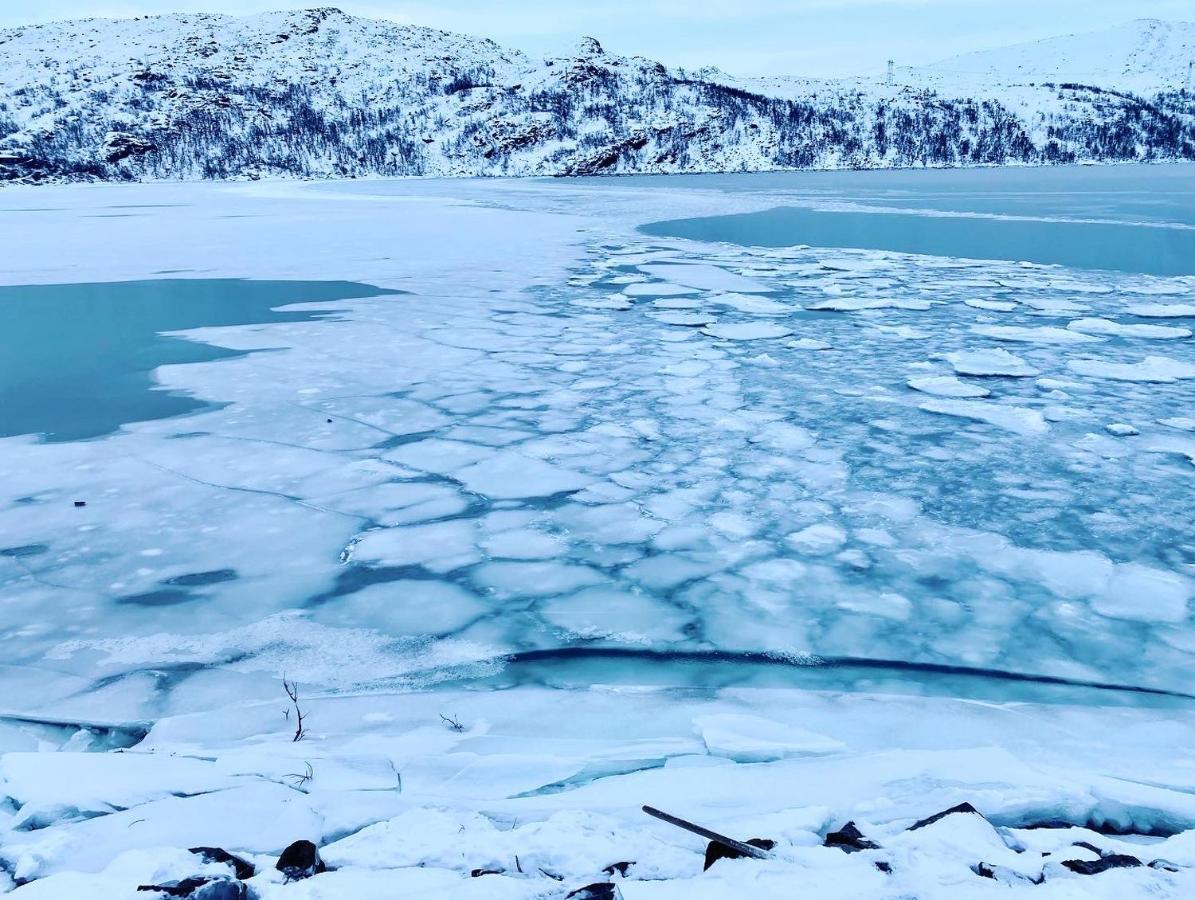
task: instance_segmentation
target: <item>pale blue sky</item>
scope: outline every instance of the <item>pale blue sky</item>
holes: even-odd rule
[[[735,74],[825,75],[880,72],[889,56],[902,65],[922,64],[967,51],[1080,31],[1096,30],[1143,17],[1195,19],[1193,0],[504,0],[327,0],[296,4],[278,0],[0,0],[0,26],[92,16],[126,16],[177,11],[215,11],[244,13],[299,6],[336,5],[350,13],[471,33],[537,53],[564,47],[581,35],[593,35],[615,52],[643,55],[669,63],[693,67],[711,63]]]

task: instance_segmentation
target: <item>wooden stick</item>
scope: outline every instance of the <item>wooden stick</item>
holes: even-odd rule
[[[771,852],[720,834],[693,823],[676,817],[650,806],[644,805],[642,809],[644,813],[734,850],[746,856],[758,859],[767,859],[771,857]]]

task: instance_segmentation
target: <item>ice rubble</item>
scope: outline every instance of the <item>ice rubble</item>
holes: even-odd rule
[[[942,896],[1007,889],[971,870],[980,861],[1035,877],[1078,839],[1118,852],[1133,840],[1184,868],[1125,870],[1084,877],[1055,865],[1038,893],[1189,895],[1190,876],[1192,827],[1184,698],[1067,686],[1072,681],[1184,692],[1191,664],[1189,466],[1187,340],[1140,362],[1157,333],[1118,329],[1080,347],[1029,340],[1016,356],[990,344],[1006,335],[1067,333],[1078,292],[1088,318],[1119,322],[1137,278],[990,266],[982,288],[974,266],[882,254],[666,245],[609,225],[608,197],[566,204],[576,231],[559,228],[562,214],[444,203],[433,184],[390,204],[257,186],[212,197],[196,187],[128,188],[139,197],[256,216],[212,222],[190,248],[162,241],[162,267],[210,264],[287,277],[350,275],[415,293],[343,304],[332,321],[204,330],[195,337],[263,354],[160,371],[161,383],[225,405],[185,419],[142,423],[90,445],[0,441],[0,577],[11,622],[3,747],[16,752],[73,742],[65,753],[5,756],[1,856],[29,898],[80,890],[125,897],[129,885],[194,874],[185,847],[212,843],[254,857],[261,896],[557,897],[620,859],[636,859],[624,898],[791,896],[793,878],[826,896]],[[701,845],[640,816],[645,801],[736,833],[779,840],[775,861],[726,860],[700,876]],[[53,240],[77,240],[86,277],[144,277],[143,263],[108,259],[82,238],[111,189],[62,191],[82,212],[56,220]],[[909,822],[969,800],[1029,849],[1001,851],[984,827],[905,834]],[[279,849],[298,837],[315,840],[338,871],[286,886],[269,873]],[[894,873],[819,844],[850,818],[883,847]],[[291,745],[276,679],[283,671],[303,681],[312,735]],[[49,234],[33,229],[14,279],[61,278]],[[168,209],[111,225],[122,246],[139,246],[181,215]],[[266,223],[291,238],[277,260],[261,262],[239,246]],[[472,185],[507,208],[542,203],[544,187]],[[499,228],[510,245],[457,247],[450,235]],[[1045,821],[1154,835],[1121,840],[1083,828],[1030,831],[1016,827]],[[699,330],[659,320],[718,307],[718,322]],[[850,292],[860,309],[813,310],[830,288]],[[1101,427],[1131,421],[1143,433],[1124,441]],[[645,272],[665,294],[627,292]],[[400,264],[388,260],[397,228],[409,247]],[[300,213],[329,223],[315,244]],[[1010,309],[968,305],[977,291]],[[997,314],[1009,332],[975,333]],[[122,754],[72,751],[124,745]],[[310,761],[315,781],[295,787]]]

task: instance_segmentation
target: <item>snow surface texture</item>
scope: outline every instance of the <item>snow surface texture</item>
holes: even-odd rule
[[[775,206],[776,197],[636,186],[432,181],[358,184],[353,191],[283,184],[42,187],[5,190],[0,242],[15,250],[2,277],[16,284],[176,276],[358,279],[411,293],[327,305],[333,319],[192,331],[193,339],[265,353],[158,370],[162,385],[227,405],[83,443],[0,440],[0,591],[6,612],[0,861],[22,897],[134,897],[134,886],[208,871],[185,848],[212,844],[253,858],[261,898],[560,898],[617,861],[636,861],[619,887],[625,900],[741,896],[953,897],[1022,890],[1055,897],[1192,895],[1192,730],[1187,699],[1070,685],[1098,681],[1187,693],[1192,662],[1192,342],[1103,326],[1084,343],[1058,342],[1073,320],[1159,325],[1130,311],[1143,294],[1189,302],[1195,281],[845,250],[758,250],[646,238],[631,227],[646,220]],[[701,875],[702,842],[639,813],[646,802],[733,835],[777,840],[773,861],[725,860]],[[336,871],[285,886],[271,867],[280,849],[300,837],[317,842]],[[1078,875],[1059,861],[1094,857],[1074,841],[1175,865]],[[909,823],[968,800],[1006,833],[977,819],[906,833]],[[233,571],[152,609],[136,603],[170,579]],[[850,818],[882,848],[856,855],[819,845]],[[308,735],[296,744],[279,676],[298,680]],[[899,302],[818,308],[828,296]],[[95,215],[123,207],[96,242]],[[1003,881],[976,875],[979,863],[1000,867]],[[669,310],[695,316],[681,325],[658,319]]]
[[[1142,20],[1105,34],[1061,38],[917,70],[903,69],[893,85],[872,80],[738,79],[708,68],[694,73],[604,51],[595,39],[585,39],[566,57],[534,58],[483,39],[356,17],[327,8],[239,17],[183,14],[120,20],[93,19],[0,30],[0,180],[393,175],[509,175],[732,171],[1195,158],[1195,114],[1186,85],[1195,25]]]

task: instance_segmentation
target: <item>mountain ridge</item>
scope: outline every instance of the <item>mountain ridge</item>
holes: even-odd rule
[[[1174,72],[1152,72],[1157,90],[1141,96],[1112,79],[1104,84],[1036,83],[952,73],[941,64],[902,72],[897,83],[865,79],[739,79],[709,68],[694,72],[609,52],[594,38],[582,38],[568,55],[540,59],[485,39],[417,26],[351,16],[333,6],[244,16],[198,13],[71,21],[0,30],[0,179],[26,181],[392,175],[562,175],[1146,160],[1195,158],[1195,98],[1174,83]],[[1182,57],[1186,31],[1180,30],[1179,50],[1165,56],[1172,70]]]

